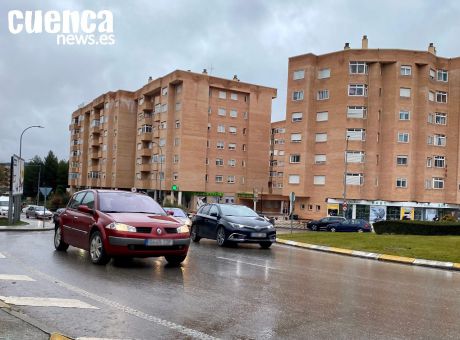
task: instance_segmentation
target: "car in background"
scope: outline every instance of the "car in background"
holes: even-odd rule
[[[143,194],[117,190],[95,190],[89,189],[78,192],[73,195],[64,211],[58,216],[58,221],[55,225],[54,245],[57,251],[66,251],[70,245],[88,251],[92,262],[96,264],[107,264],[112,257],[155,257],[164,256],[167,262],[172,265],[177,265],[184,261],[188,252],[190,241],[189,228],[171,216],[167,215],[161,206],[151,197]]]
[[[360,219],[347,219],[347,220],[335,223],[332,223],[327,226],[327,230],[331,232],[370,232],[371,230],[371,225],[367,221]]]
[[[251,209],[243,205],[221,204],[212,204],[202,205],[192,220],[191,235],[192,241],[197,242],[202,238],[215,239],[220,247],[231,243],[259,243],[260,246],[265,249],[269,248],[276,239],[276,232],[274,226],[269,222]]]
[[[26,211],[26,218],[30,218],[32,217],[38,219],[52,219],[53,215],[54,214],[43,206],[30,206]]]
[[[332,223],[334,223],[341,222],[347,220],[343,217],[339,216],[327,216],[329,217],[325,217],[318,220],[314,220],[307,222],[307,226],[306,224],[307,229],[309,229],[313,231],[327,230],[328,225]]]
[[[8,216],[9,206],[9,196],[0,196],[0,216]]]
[[[22,213],[26,213],[27,209],[30,207],[36,207],[36,205],[27,205],[22,208]]]
[[[182,209],[175,207],[163,207],[164,210],[169,214],[181,222],[186,225],[190,228],[192,223],[191,219],[188,216]]]
[[[60,208],[56,210],[53,214],[53,221],[54,223],[58,223],[58,219],[60,215],[65,209],[66,208]]]

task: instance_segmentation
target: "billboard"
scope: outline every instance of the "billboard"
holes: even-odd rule
[[[24,177],[24,160],[18,156],[14,154],[11,158],[11,169],[10,190],[12,195],[22,195],[23,191]]]
[[[381,221],[386,220],[386,206],[371,206],[370,209],[370,222],[373,223]]]

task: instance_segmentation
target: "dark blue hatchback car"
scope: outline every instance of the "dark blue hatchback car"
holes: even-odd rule
[[[327,230],[333,232],[370,232],[371,228],[370,224],[366,221],[361,219],[348,219],[343,221],[335,223],[330,224],[327,226]]]

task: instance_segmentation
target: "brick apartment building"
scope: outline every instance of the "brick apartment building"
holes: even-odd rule
[[[459,162],[460,108],[460,57],[450,59],[437,56],[432,43],[426,52],[392,49],[369,49],[367,37],[363,36],[362,48],[353,49],[346,43],[344,50],[322,55],[306,54],[290,58],[286,112],[286,121],[272,124],[274,143],[272,161],[279,167],[271,173],[272,191],[281,190],[285,197],[291,192],[296,192],[295,213],[304,219],[343,213],[343,202],[347,201],[347,213],[349,217],[377,220],[381,218],[394,219],[406,218],[427,219],[451,213],[460,208],[460,166]],[[284,171],[279,168],[280,160],[274,160],[282,150],[284,154]],[[283,174],[282,189],[278,184],[279,172]],[[286,137],[278,137],[281,130]],[[284,145],[278,142],[284,138]]]
[[[106,93],[73,112],[70,126],[71,138],[69,169],[69,184],[72,191],[83,188],[112,188],[128,190],[134,188],[147,192],[159,200],[167,197],[194,209],[198,200],[232,202],[249,200],[251,205],[253,189],[268,193],[270,127],[272,99],[276,97],[276,89],[240,82],[236,76],[231,80],[209,76],[205,70],[202,74],[177,70],[156,80],[150,78],[147,84],[136,91],[119,91]]]

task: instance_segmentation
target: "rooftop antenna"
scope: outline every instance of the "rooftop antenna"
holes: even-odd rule
[[[212,63],[211,66],[209,68],[209,74],[212,74],[214,69]]]

